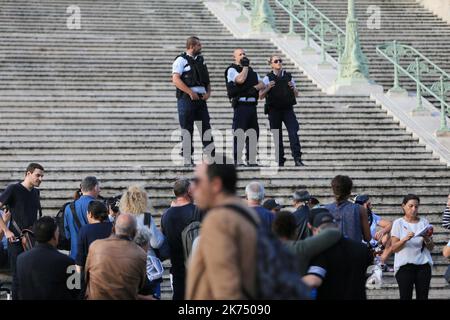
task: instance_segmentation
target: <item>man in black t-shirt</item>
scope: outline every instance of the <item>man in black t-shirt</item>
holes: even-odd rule
[[[163,233],[167,239],[170,249],[171,270],[173,291],[173,300],[184,300],[186,274],[184,253],[181,233],[192,221],[200,221],[201,215],[196,207],[192,202],[190,181],[186,179],[176,180],[174,187],[174,193],[176,197],[176,200],[172,202],[171,206],[163,215],[161,221],[161,228]]]
[[[13,277],[12,292],[13,290],[13,299],[17,299],[17,290],[16,265],[17,257],[23,250],[19,237],[22,229],[31,229],[37,218],[41,214],[40,195],[39,190],[35,187],[39,187],[43,179],[44,173],[44,169],[40,164],[32,163],[27,166],[25,177],[23,182],[9,185],[4,192],[0,194],[0,207],[7,206],[11,213],[11,220],[8,229],[2,219],[0,219],[0,228],[4,231],[8,241],[8,251],[11,270]]]
[[[347,238],[342,237],[336,244],[312,260],[307,273],[302,279],[313,288],[317,288],[317,300],[362,300],[366,299],[365,283],[366,281],[366,271],[368,267],[373,262],[373,258],[367,246],[363,244]],[[321,229],[332,228],[337,228],[332,215],[328,212],[318,213],[314,219],[313,226],[313,234],[316,235]]]

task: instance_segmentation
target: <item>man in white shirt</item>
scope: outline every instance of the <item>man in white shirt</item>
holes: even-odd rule
[[[186,51],[177,57],[174,62],[172,68],[172,81],[176,88],[177,102],[180,126],[182,130],[182,153],[185,166],[193,166],[192,156],[194,152],[193,145],[193,133],[194,121],[201,121],[201,126],[199,130],[204,149],[208,148],[209,156],[214,157],[214,145],[211,133],[210,118],[206,102],[210,96],[211,90],[209,75],[207,67],[201,54],[202,45],[198,37],[188,37],[186,44]]]
[[[248,166],[257,166],[256,160],[257,146],[259,135],[259,128],[256,108],[259,96],[259,91],[265,87],[259,76],[250,66],[250,62],[246,55],[245,49],[238,48],[233,51],[234,63],[229,66],[226,71],[226,84],[228,96],[232,104],[234,111],[232,128],[234,133],[233,142],[233,151],[234,161],[237,166],[243,164],[242,159],[242,151],[245,143],[246,145],[246,158]]]

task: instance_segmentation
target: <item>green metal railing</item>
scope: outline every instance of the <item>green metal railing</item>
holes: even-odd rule
[[[268,0],[226,0],[224,7],[226,10],[231,9],[237,9],[233,2],[237,4],[240,10],[240,14],[235,20],[240,23],[244,23],[249,21],[248,17],[244,13],[245,10],[250,9],[250,23],[253,31],[258,32],[271,31],[275,31],[275,20],[273,14],[269,5]]]
[[[310,38],[316,39],[321,48],[321,65],[329,64],[326,60],[326,52],[330,49],[335,49],[338,55],[339,61],[344,50],[345,31],[339,27],[307,0],[275,0],[276,4],[289,15],[289,30],[288,35],[292,36],[296,35],[295,30],[295,23],[299,24],[304,30],[304,39],[306,43],[305,52],[314,51],[310,45]],[[233,2],[237,3],[240,9],[240,14],[236,19],[237,22],[247,22],[248,20],[244,13],[246,7],[251,9],[250,20],[256,19],[260,13],[261,9],[256,8],[256,0],[228,0],[225,4],[225,9],[233,8]],[[262,6],[262,1],[258,3]]]
[[[321,48],[321,55],[322,59],[321,64],[326,64],[326,53],[328,49],[335,49],[338,55],[338,61],[342,56],[344,48],[345,31],[338,26],[307,0],[275,0],[275,3],[289,15],[289,30],[288,35],[295,35],[294,24],[299,23],[304,30],[304,39],[306,43],[305,51],[311,50],[310,45],[310,39],[311,37],[317,40]]]
[[[413,110],[417,112],[425,111],[422,102],[422,94],[434,97],[440,104],[441,117],[438,132],[450,132],[447,122],[447,115],[450,111],[450,107],[446,100],[447,94],[450,90],[450,76],[421,53],[411,46],[400,44],[394,41],[376,47],[376,52],[394,65],[394,85],[389,92],[407,92],[399,84],[400,73],[405,75],[416,84],[417,107]],[[338,26],[307,0],[274,0],[275,4],[289,15],[289,30],[287,35],[295,37],[295,24],[300,25],[304,31],[304,39],[306,43],[305,51],[313,51],[309,44],[312,37],[321,47],[321,65],[328,64],[326,57],[326,52],[331,49],[337,52],[339,64],[344,52],[346,32]],[[239,22],[248,20],[243,13],[246,8],[251,8],[250,22],[253,24],[257,19],[269,21],[274,24],[273,19],[266,18],[274,15],[266,0],[227,0],[225,7],[233,6],[232,2],[238,2],[242,14],[235,19]],[[430,78],[434,79],[430,85]]]
[[[444,71],[427,58],[412,46],[399,44],[396,40],[376,47],[377,53],[385,58],[394,65],[394,84],[390,91],[395,92],[406,91],[399,85],[399,79],[400,73],[405,75],[416,83],[417,106],[414,111],[423,111],[425,110],[422,104],[422,94],[425,93],[435,98],[440,104],[440,108],[441,116],[439,133],[450,132],[450,129],[447,124],[447,115],[450,111],[450,107],[446,100],[446,95],[450,88],[450,76]],[[423,80],[424,77],[440,79],[431,84],[425,84]]]

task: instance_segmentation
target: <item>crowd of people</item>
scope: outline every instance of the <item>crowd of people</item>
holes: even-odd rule
[[[237,187],[238,178],[235,164],[226,164],[204,163],[196,165],[194,177],[178,179],[173,185],[173,201],[162,215],[160,228],[156,225],[149,195],[142,186],[132,185],[118,197],[102,198],[99,179],[92,176],[85,177],[74,200],[64,205],[62,219],[42,215],[39,188],[44,176],[44,167],[34,162],[27,167],[24,181],[7,186],[0,196],[2,215],[0,220],[1,260],[4,267],[8,262],[12,276],[12,299],[130,299],[153,300],[160,299],[165,260],[170,260],[170,279],[174,300],[209,299],[244,299],[261,297],[261,281],[269,271],[261,268],[261,253],[278,254],[280,258],[295,261],[294,280],[305,299],[365,299],[371,266],[383,272],[393,272],[398,285],[401,299],[412,299],[414,289],[417,299],[427,299],[432,274],[433,229],[426,218],[419,215],[420,199],[417,195],[407,194],[399,206],[399,218],[392,222],[374,212],[370,196],[362,193],[352,198],[353,181],[349,176],[335,175],[330,184],[335,201],[323,205],[305,189],[293,192],[291,205],[284,206],[266,194],[263,184],[257,181],[250,182],[245,188],[245,197],[239,197]],[[292,270],[276,264],[278,269],[270,277],[275,277],[292,276]],[[450,195],[443,217],[443,226],[449,229]],[[445,257],[450,257],[450,243],[442,250]],[[67,248],[60,248],[63,240],[68,241]],[[393,269],[388,266],[393,255]],[[267,248],[279,250],[271,252]]]
[[[374,212],[369,194],[352,195],[353,182],[349,176],[339,175],[331,180],[334,202],[322,204],[306,190],[294,190],[289,206],[282,206],[276,199],[266,195],[263,183],[259,181],[248,182],[242,199],[237,193],[237,165],[257,166],[256,153],[259,130],[256,105],[265,98],[265,109],[273,135],[278,165],[283,167],[286,161],[281,130],[284,123],[287,129],[295,166],[304,166],[298,133],[299,126],[293,107],[299,92],[292,75],[283,68],[283,59],[278,55],[273,55],[267,60],[270,70],[263,79],[253,70],[245,50],[237,47],[233,52],[233,63],[225,69],[225,84],[234,115],[232,129],[243,134],[234,136],[232,160],[216,155],[213,137],[207,135],[211,128],[207,102],[212,93],[208,69],[201,52],[202,46],[199,37],[189,37],[186,42],[186,51],[175,58],[172,68],[172,81],[176,88],[179,122],[183,133],[182,154],[185,166],[194,166],[192,141],[194,121],[201,121],[200,132],[204,150],[219,162],[208,161],[196,166],[194,178],[181,178],[173,184],[173,201],[162,215],[160,229],[156,224],[149,194],[141,185],[131,185],[120,195],[108,198],[101,197],[100,181],[94,176],[85,176],[72,200],[63,205],[56,217],[42,216],[39,187],[44,178],[44,167],[34,162],[27,167],[24,181],[7,186],[0,196],[0,266],[9,266],[12,277],[12,299],[125,299],[158,300],[161,296],[165,260],[170,260],[170,280],[174,300],[193,299],[251,299],[278,297],[297,299],[366,299],[366,288],[380,287],[383,272],[394,272],[402,299],[412,299],[414,287],[417,299],[428,299],[432,271],[433,229],[426,218],[419,216],[420,197],[408,193],[399,206],[400,217],[392,222]],[[450,196],[442,219],[444,228],[450,229]],[[445,257],[450,255],[450,243],[442,250]],[[246,144],[245,163],[241,157]],[[391,255],[394,259],[393,267],[389,266]]]

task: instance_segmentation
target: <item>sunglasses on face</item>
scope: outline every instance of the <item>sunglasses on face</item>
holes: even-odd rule
[[[273,60],[273,63],[277,64],[278,63],[282,63],[283,62],[282,59],[276,59],[278,60]]]

